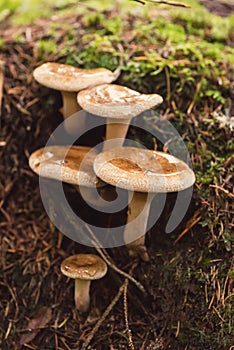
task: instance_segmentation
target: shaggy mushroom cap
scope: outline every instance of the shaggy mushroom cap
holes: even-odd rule
[[[92,87],[85,90],[79,92],[77,97],[79,105],[85,110],[95,115],[108,118],[130,119],[135,116],[146,110],[161,104],[163,100],[161,96],[157,94],[142,94],[138,92],[128,88],[124,86],[113,84],[103,84],[98,86]]]
[[[61,271],[65,276],[76,279],[89,280],[96,280],[104,277],[107,272],[107,266],[105,262],[98,256],[93,254],[79,254],[68,257],[64,260],[61,265]]]
[[[32,153],[29,159],[29,164],[31,169],[40,176],[62,181],[74,185],[89,187],[101,187],[102,182],[98,179],[93,170],[93,163],[97,153],[89,147],[81,146],[48,146],[48,147],[39,149]]]
[[[104,68],[87,69],[83,69],[75,67],[70,65],[53,62],[49,62],[41,65],[34,70],[33,75],[36,81],[43,85],[56,90],[63,91],[73,92],[77,92],[83,89],[100,84],[106,83],[110,83],[117,79],[118,75],[116,73]]]
[[[179,159],[171,155],[166,153],[132,147],[120,147],[108,150],[97,155],[94,161],[94,170],[97,176],[107,183],[118,187],[139,192],[163,193],[180,191],[192,186],[195,180],[195,175],[188,165]]]

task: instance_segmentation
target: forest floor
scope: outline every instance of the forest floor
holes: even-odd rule
[[[201,3],[206,7],[212,12],[220,16],[221,16],[225,17],[230,15],[233,11],[234,13],[234,2],[232,1],[226,1],[220,0],[222,1],[205,0],[201,0]]]
[[[0,160],[0,297],[0,349],[5,350],[50,350],[78,350],[82,349],[107,350],[127,349],[134,350],[230,350],[234,348],[234,295],[233,178],[233,128],[234,18],[232,1],[190,0],[194,10],[160,8],[156,16],[150,7],[143,13],[143,5],[134,3],[136,14],[122,13],[119,4],[107,10],[97,11],[86,6],[81,15],[78,8],[72,6],[72,13],[64,13],[62,7],[53,6],[54,16],[39,18],[30,24],[12,25],[9,12],[0,24],[0,103],[1,109]],[[91,285],[91,306],[88,313],[80,314],[74,308],[74,283],[60,273],[60,264],[65,257],[77,253],[101,253],[94,248],[86,247],[65,237],[50,221],[43,207],[37,176],[29,169],[28,158],[33,151],[45,145],[52,132],[62,122],[60,94],[37,84],[32,75],[33,70],[45,61],[59,61],[86,68],[102,66],[113,70],[120,65],[121,73],[117,83],[145,92],[157,92],[165,98],[155,115],[144,122],[153,129],[157,122],[163,133],[164,122],[170,121],[179,132],[188,148],[197,178],[190,207],[184,219],[171,234],[165,234],[165,227],[176,199],[176,194],[168,194],[165,208],[157,223],[148,231],[146,242],[150,256],[149,264],[130,258],[125,247],[107,249],[108,258],[111,262],[106,276]],[[72,187],[65,185],[65,192],[74,210],[78,208],[108,229],[111,223],[125,223],[127,209],[116,215],[92,214]],[[131,126],[128,136],[150,148],[155,147],[156,140]],[[82,143],[93,146],[103,139],[103,130],[99,130],[94,138],[85,137]],[[49,180],[44,183],[50,197],[55,184]],[[151,217],[160,202],[160,195],[152,204]],[[138,283],[118,272],[115,267],[133,277]],[[87,226],[75,228],[88,234]],[[203,4],[213,13],[208,13]]]

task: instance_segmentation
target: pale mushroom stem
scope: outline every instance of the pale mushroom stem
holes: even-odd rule
[[[92,281],[88,280],[75,279],[75,295],[74,297],[76,309],[80,311],[81,312],[85,312],[89,309],[90,301],[90,286],[91,282]]]
[[[117,79],[119,76],[121,72],[121,68],[116,68],[114,72],[112,72],[113,76],[112,82],[116,80],[117,80]]]
[[[81,108],[78,103],[77,100],[77,92],[72,92],[62,91],[63,103],[63,113],[64,119],[68,118],[68,117],[77,112],[81,110]]]
[[[116,191],[114,187],[108,185],[102,186],[104,187],[96,188],[90,187],[90,188],[83,186],[74,185],[74,187],[77,191],[83,198],[85,202],[92,205],[96,207],[102,207],[109,206],[111,202],[115,200],[117,195],[116,196]]]
[[[62,112],[63,110],[63,116],[65,121],[64,126],[68,134],[76,134],[81,131],[85,131],[85,114],[80,113],[79,118],[79,122],[77,122],[77,120],[68,119],[69,117],[83,109],[80,106],[77,101],[77,92],[72,92],[62,91],[63,105]]]
[[[129,126],[130,120],[124,120],[124,123],[119,123],[119,119],[109,118],[107,118],[106,125],[106,141],[110,141],[108,142],[104,142],[103,148],[103,152],[110,149],[116,147],[122,146],[126,136]]]
[[[127,224],[124,233],[124,239],[127,244],[128,251],[130,256],[135,256],[139,255],[143,261],[149,261],[149,256],[145,244],[145,236],[147,229],[147,225],[150,209],[151,203],[156,193],[150,193],[134,192],[132,199],[128,206],[128,211]],[[135,239],[136,235],[141,235],[139,238]],[[133,192],[129,191],[129,195]]]

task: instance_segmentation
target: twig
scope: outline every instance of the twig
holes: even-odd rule
[[[90,228],[86,223],[85,226],[88,231],[94,240],[90,242],[95,245],[94,246],[97,251],[101,256],[103,259],[107,264],[109,266],[118,273],[123,276],[129,280],[137,286],[137,288],[141,290],[141,292],[146,293],[146,291],[143,285],[133,277],[127,273],[118,268],[111,260],[111,259],[108,254],[103,248],[102,249],[97,246],[100,246],[100,243]],[[104,253],[103,253],[104,251],[106,252]]]
[[[217,309],[217,307],[216,309],[213,305],[213,309],[222,322],[225,323],[225,321],[223,317],[222,317],[220,313]]]
[[[174,244],[178,243],[179,240],[194,226],[200,221],[202,217],[200,216],[194,220],[194,219],[193,217],[191,221],[189,221],[188,225],[189,223],[188,227],[185,228],[176,239],[174,242]]]
[[[166,99],[168,103],[169,102],[171,98],[171,86],[170,75],[168,66],[165,66],[165,75],[166,79],[167,91],[167,95]]]
[[[186,8],[190,8],[190,6],[186,4],[172,1],[160,0],[146,0],[153,3],[164,4],[171,6],[180,7]]]
[[[157,4],[165,4],[171,6],[181,7],[186,8],[190,8],[190,6],[186,4],[176,2],[172,1],[160,0],[132,0],[138,2],[144,5],[148,2],[154,3]]]
[[[231,193],[227,190],[217,185],[209,185],[209,187],[211,187],[221,191],[224,193],[229,197],[234,198],[234,194]]]
[[[120,298],[124,290],[127,280],[125,280],[123,284],[120,287],[116,295],[112,301],[106,309],[99,320],[98,321],[83,344],[81,350],[85,350],[88,346],[96,333],[100,327],[103,322],[109,314],[116,304]]]
[[[205,205],[204,203],[194,214],[192,218],[188,221],[187,226],[179,235],[174,242],[175,245],[187,232],[201,220],[202,216],[199,216],[199,215],[205,207],[207,207],[206,203]]]
[[[128,314],[127,296],[128,285],[128,281],[126,278],[125,282],[126,282],[124,286],[123,294],[123,298],[124,314],[126,328],[128,336],[128,341],[129,347],[131,350],[135,350],[132,338],[132,334],[130,328],[129,329]]]
[[[187,110],[187,114],[190,115],[195,105],[197,98],[197,96],[201,88],[202,84],[204,80],[204,76],[202,76],[201,80],[197,83],[196,88],[196,89],[193,99],[190,104]]]
[[[1,116],[2,101],[3,95],[3,89],[4,73],[4,62],[0,60],[0,118]],[[1,128],[1,119],[0,121],[0,130]]]
[[[139,3],[142,3],[140,4],[145,5],[145,2],[141,0],[131,0]]]

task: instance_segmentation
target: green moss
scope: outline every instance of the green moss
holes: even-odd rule
[[[58,50],[56,43],[52,40],[47,40],[41,39],[38,43],[39,58],[42,59],[43,59],[48,55],[57,52]]]
[[[22,1],[20,0],[7,0],[5,1],[0,3],[0,12],[5,10],[7,9],[11,11],[14,11],[15,10],[21,5]]]

